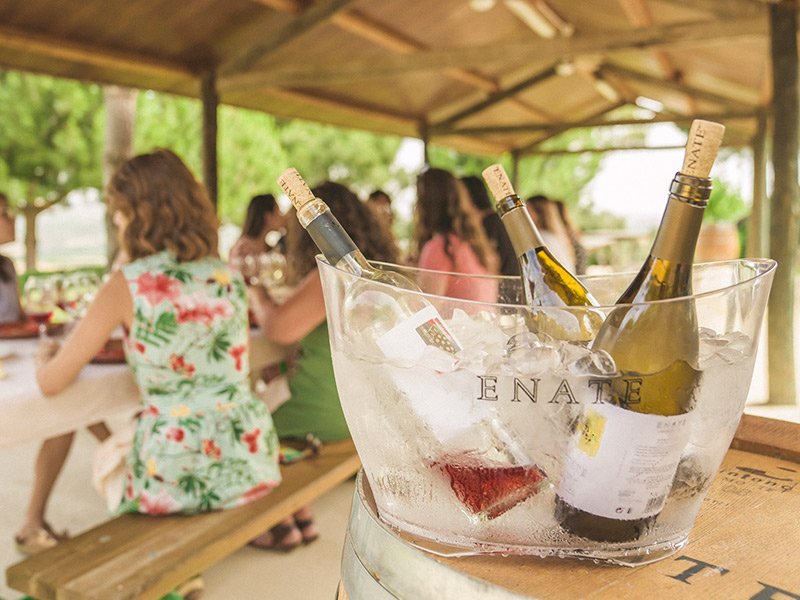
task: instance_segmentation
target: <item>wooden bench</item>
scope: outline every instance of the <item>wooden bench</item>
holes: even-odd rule
[[[356,473],[361,463],[351,440],[324,444],[318,456],[293,463],[282,468],[283,482],[267,496],[240,508],[196,515],[175,515],[158,517],[128,513],[104,523],[47,551],[42,552],[10,566],[6,571],[7,586],[41,600],[120,600],[127,599],[156,600],[190,577],[199,573],[247,544],[252,539]]]

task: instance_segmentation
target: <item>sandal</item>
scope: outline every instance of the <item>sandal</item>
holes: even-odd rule
[[[296,526],[301,532],[304,544],[309,544],[319,538],[319,532],[315,525],[313,519],[295,519]]]
[[[204,591],[204,583],[201,575],[197,575],[185,581],[175,588],[174,593],[184,600],[198,600]]]
[[[34,533],[24,538],[15,535],[14,541],[18,552],[26,556],[30,556],[39,552],[55,547],[60,540],[43,527],[38,530]]]
[[[272,528],[267,532],[249,542],[249,545],[258,548],[288,552],[300,546],[304,541],[301,531],[294,522],[289,523],[285,522]],[[263,538],[268,535],[270,541],[264,543]]]

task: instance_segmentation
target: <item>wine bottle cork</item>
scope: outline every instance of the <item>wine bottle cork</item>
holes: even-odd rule
[[[685,155],[681,173],[690,176],[700,178],[708,178],[719,149],[725,129],[722,124],[703,120],[693,120],[687,142]]]
[[[297,211],[308,203],[315,199],[314,195],[311,191],[309,187],[295,168],[289,168],[277,177],[277,182],[291,201]]]
[[[499,201],[509,196],[516,195],[510,180],[504,168],[501,164],[494,164],[484,170],[482,174],[490,190],[497,201]]]

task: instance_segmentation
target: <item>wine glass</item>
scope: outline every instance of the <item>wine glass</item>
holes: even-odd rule
[[[276,251],[260,254],[257,259],[258,265],[258,276],[265,286],[269,288],[276,287],[283,283],[285,279],[286,269],[286,259],[284,255]]]
[[[23,288],[22,297],[23,308],[28,318],[38,324],[40,339],[47,339],[47,325],[54,311],[57,307],[58,297],[58,291],[55,279],[51,277],[42,275],[32,275],[27,279]]]

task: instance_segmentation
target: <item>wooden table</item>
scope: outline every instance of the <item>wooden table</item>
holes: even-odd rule
[[[47,397],[42,396],[35,378],[34,354],[38,343],[38,339],[18,339],[14,340],[0,340],[0,354],[4,356],[2,364],[7,377],[0,381],[0,449],[43,439],[79,429],[108,418],[131,416],[141,408],[139,391],[127,364],[90,364],[83,368],[77,379],[60,393]],[[250,354],[251,380],[258,376],[263,366],[281,359],[287,349],[270,341],[258,329],[252,329]]]
[[[687,546],[674,555],[653,563],[633,568],[594,563],[586,560],[511,556],[478,556],[448,558],[431,555],[408,544],[399,533],[376,520],[374,504],[368,507],[357,492],[351,522],[345,544],[339,598],[353,600],[449,600],[462,599],[523,600],[604,600],[633,599],[800,600],[800,424],[745,415],[729,450],[696,519]]]

